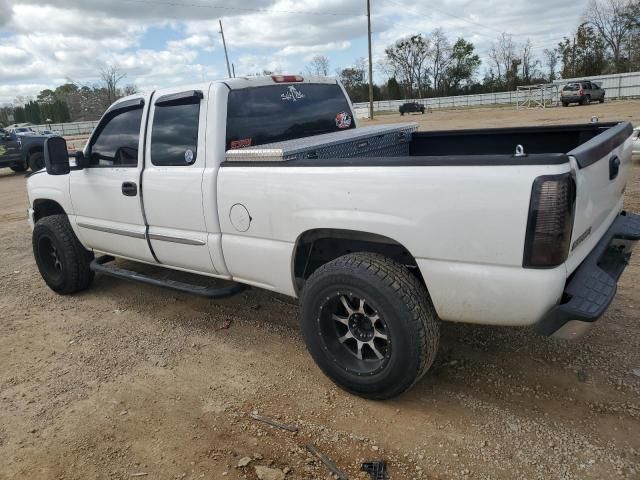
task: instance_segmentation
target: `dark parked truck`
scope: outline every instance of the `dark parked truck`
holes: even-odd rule
[[[461,322],[531,328],[544,335],[577,339],[602,315],[615,296],[617,283],[640,236],[640,216],[623,210],[624,191],[631,172],[632,125],[622,122],[579,125],[449,131],[416,131],[414,124],[359,127],[344,89],[333,79],[277,75],[252,78],[237,78],[158,90],[123,98],[109,108],[71,167],[65,140],[53,136],[46,142],[47,168],[27,179],[34,257],[45,283],[56,292],[68,295],[90,287],[95,272],[213,298],[229,296],[247,284],[300,299],[302,333],[309,351],[323,372],[344,389],[371,398],[390,398],[406,390],[425,374],[437,356],[440,321]],[[136,262],[235,282],[219,287],[180,282],[145,273]],[[125,269],[118,257],[135,262]]]
[[[23,172],[30,168],[33,171],[41,170],[44,166],[43,146],[45,140],[50,136],[37,134],[21,135],[4,129],[0,129],[0,168],[8,167],[17,172]]]

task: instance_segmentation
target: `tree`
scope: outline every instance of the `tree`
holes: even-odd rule
[[[430,36],[430,46],[427,55],[431,63],[429,71],[430,70],[432,80],[432,84],[434,91],[439,92],[441,89],[442,78],[445,74],[451,59],[452,48],[444,32],[441,28],[437,28]]]
[[[400,86],[397,81],[394,77],[388,79],[386,87],[387,92],[386,93],[388,99],[394,100],[401,99],[402,95]]]
[[[424,89],[427,85],[428,78],[427,59],[429,53],[430,41],[420,34],[415,34],[399,40],[385,49],[387,68],[399,82],[409,97],[414,97],[414,93],[421,97]]]
[[[479,56],[474,53],[475,49],[474,45],[462,38],[458,38],[451,50],[450,58],[443,81],[446,86],[447,93],[458,93],[463,84],[468,85],[476,73],[481,63]]]
[[[544,57],[545,65],[548,69],[548,81],[553,82],[556,78],[556,71],[559,59],[558,49],[544,49],[543,53]]]
[[[315,55],[307,66],[306,68],[309,75],[322,76],[327,76],[329,72],[329,65],[330,65],[328,57],[321,55]]]
[[[521,50],[520,58],[521,62],[521,71],[522,73],[521,78],[524,84],[531,84],[533,78],[537,76],[537,67],[540,63],[539,60],[535,59],[533,55],[533,46],[530,39],[526,39],[528,40],[522,45]]]
[[[561,72],[563,78],[572,78],[586,76],[600,75],[606,70],[608,62],[607,59],[607,46],[605,41],[595,30],[592,26],[584,24],[579,26],[572,38],[565,37],[558,45],[558,50],[563,66]]]
[[[106,108],[122,96],[119,91],[118,86],[121,80],[125,78],[126,74],[120,71],[114,65],[109,65],[100,70],[100,77],[103,83],[103,87],[105,95],[105,103],[104,107]]]
[[[629,0],[591,0],[584,15],[584,19],[586,24],[593,27],[606,43],[611,50],[612,56],[613,69],[616,73],[624,71],[622,53],[625,42],[633,31],[635,27],[635,21],[638,17],[637,9],[639,5],[633,5],[633,2]]]
[[[366,70],[367,68],[364,58],[361,58],[356,61],[354,65],[338,71],[338,77],[345,88],[351,100],[357,102],[366,101],[368,98],[368,87]]]
[[[489,52],[489,56],[497,72],[497,82],[504,84],[505,87],[510,88],[515,87],[514,82],[514,71],[517,78],[517,68],[520,62],[516,55],[516,46],[511,35],[503,32],[491,46]]]

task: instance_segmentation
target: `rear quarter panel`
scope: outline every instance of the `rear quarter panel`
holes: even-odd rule
[[[229,272],[238,279],[295,296],[292,268],[292,258],[297,239],[306,231],[318,228],[337,228],[374,233],[391,238],[403,245],[427,270],[421,269],[440,317],[452,320],[521,324],[530,323],[530,318],[522,315],[512,316],[518,301],[531,287],[529,278],[552,287],[557,283],[561,289],[543,297],[540,308],[548,308],[557,300],[567,275],[564,267],[545,272],[522,269],[522,257],[532,182],[537,176],[568,172],[569,164],[556,165],[488,166],[309,167],[233,166],[221,168],[218,180],[218,197],[224,254]],[[247,232],[239,232],[230,221],[231,208],[238,203],[244,205],[252,218]],[[492,303],[496,306],[474,314],[474,301],[459,308],[452,308],[452,287],[460,298],[479,298],[484,295],[483,304]],[[501,299],[513,294],[516,299],[511,310],[495,317]],[[517,278],[517,292],[507,288],[513,278]],[[464,284],[455,283],[466,277]],[[476,292],[468,296],[470,287]],[[551,275],[555,280],[549,284]]]

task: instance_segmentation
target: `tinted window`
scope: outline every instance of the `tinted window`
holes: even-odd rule
[[[576,91],[580,89],[580,85],[576,83],[572,84],[569,84],[564,86],[563,90],[568,91]]]
[[[136,107],[131,109],[117,110],[104,119],[92,141],[90,152],[90,166],[136,167],[138,162],[138,147],[142,114],[142,107]]]
[[[355,127],[347,100],[338,84],[301,84],[284,84],[235,90],[229,92],[227,128],[227,149],[244,147],[322,134]]]
[[[151,142],[151,161],[153,165],[164,166],[183,166],[192,164],[196,161],[200,105],[200,98],[184,100],[177,104],[170,104],[156,105],[152,129]]]

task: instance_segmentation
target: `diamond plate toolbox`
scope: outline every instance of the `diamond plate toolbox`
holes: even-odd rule
[[[418,124],[414,123],[404,123],[392,125],[371,126],[335,132],[297,139],[226,151],[226,160],[231,161],[269,161],[287,161],[307,159],[339,158],[377,156],[408,156],[412,133],[416,131]]]

